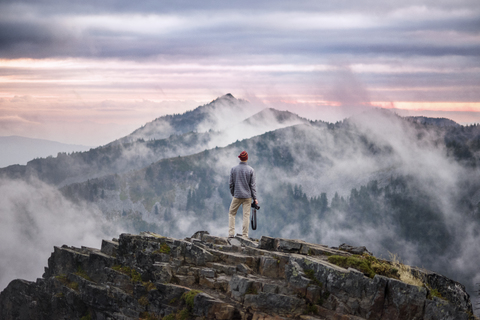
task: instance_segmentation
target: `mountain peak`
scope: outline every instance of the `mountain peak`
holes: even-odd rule
[[[141,139],[147,140],[154,139],[163,139],[168,137],[173,134],[182,134],[207,128],[217,129],[217,121],[219,110],[232,111],[238,115],[245,113],[244,107],[249,101],[235,98],[230,92],[217,98],[206,104],[199,106],[193,110],[187,111],[182,114],[167,115],[159,117],[152,121],[137,129],[129,135],[112,142],[115,143],[123,143],[132,142]]]
[[[235,98],[231,93],[228,93],[224,95],[219,97],[218,97],[210,102],[209,104],[205,105],[206,106],[215,106],[217,102],[218,103],[221,102],[219,103],[227,102],[228,104],[232,104],[240,102],[244,102],[245,100]]]

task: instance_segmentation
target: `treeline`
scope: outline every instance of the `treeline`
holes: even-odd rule
[[[446,252],[454,243],[452,234],[441,208],[437,197],[428,192],[420,186],[414,177],[406,176],[392,178],[381,188],[377,181],[372,181],[366,185],[359,188],[353,188],[348,196],[342,197],[336,192],[330,200],[325,192],[315,197],[308,197],[304,192],[301,185],[280,185],[275,192],[269,193],[262,196],[264,205],[260,217],[258,234],[270,234],[277,235],[295,224],[303,235],[314,233],[318,228],[317,224],[334,225],[336,229],[353,230],[363,227],[371,227],[371,230],[391,230],[391,239],[398,239],[415,244],[420,252],[439,254]],[[464,211],[458,215],[478,214],[478,208],[459,203],[452,205]],[[386,245],[394,250],[395,242]],[[318,241],[321,241],[322,234],[318,234]]]
[[[475,125],[452,127],[448,128],[444,138],[446,148],[447,148],[448,155],[454,158],[461,163],[467,166],[476,168],[480,166],[480,125],[474,124]]]

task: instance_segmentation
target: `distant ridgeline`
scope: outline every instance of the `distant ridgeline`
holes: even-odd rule
[[[102,242],[101,250],[84,247],[80,248],[65,246],[55,247],[43,276],[35,282],[14,279],[0,295],[0,319],[5,320],[109,319],[161,319],[165,320],[186,319],[333,319],[356,320],[368,319],[389,320],[473,320],[472,306],[468,295],[461,284],[428,270],[406,266],[398,262],[379,259],[370,254],[365,248],[345,245],[335,248],[289,239],[262,237],[260,241],[238,237],[228,239],[210,235],[204,230],[182,240],[164,237],[148,231],[139,235],[121,234],[119,238]]]

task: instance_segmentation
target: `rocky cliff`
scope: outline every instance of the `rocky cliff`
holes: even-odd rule
[[[396,264],[371,256],[366,249],[346,246],[335,248],[288,239],[263,237],[258,241],[236,237],[230,239],[212,236],[205,232],[198,232],[190,238],[179,240],[147,232],[139,235],[123,234],[117,239],[103,241],[100,250],[86,247],[78,248],[66,246],[55,247],[42,278],[34,282],[14,279],[0,295],[0,319],[196,319],[423,319],[473,319],[470,299],[462,285],[438,274],[413,267],[411,272],[420,283],[419,287],[403,282]]]

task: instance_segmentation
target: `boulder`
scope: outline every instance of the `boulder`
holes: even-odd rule
[[[303,243],[302,242],[298,240],[294,240],[278,238],[274,240],[274,246],[275,250],[282,252],[291,253],[296,253],[300,252]]]
[[[101,251],[103,253],[110,256],[115,257],[116,255],[117,250],[118,246],[118,242],[116,241],[102,240]]]
[[[231,279],[229,283],[229,290],[231,293],[232,298],[238,301],[243,301],[245,295],[250,288],[253,282],[253,281],[248,279],[248,278],[242,276],[234,275]]]
[[[372,255],[367,249],[365,246],[354,246],[348,245],[344,243],[339,246],[338,249],[341,250],[354,254],[359,255],[361,255],[365,253],[371,255]]]
[[[387,293],[385,299],[383,313],[381,319],[422,319],[424,315],[424,308],[427,296],[427,292],[426,288],[413,286],[394,279],[389,279],[386,289]]]
[[[288,315],[292,317],[302,314],[305,308],[305,301],[296,297],[292,296],[283,295],[270,293],[262,293],[256,294],[249,294],[245,295],[244,307],[251,308],[256,311],[271,310],[272,313],[283,315]]]
[[[235,314],[238,313],[234,307],[220,300],[214,298],[204,293],[200,293],[194,297],[194,305],[192,313],[196,316],[200,317],[204,317],[207,319],[226,319],[233,319]]]
[[[467,313],[456,310],[454,306],[447,301],[436,297],[431,300],[426,301],[425,309],[424,320],[467,320],[471,318]]]
[[[170,264],[166,263],[155,263],[153,264],[154,272],[154,280],[155,282],[168,283],[171,281],[173,273]]]

